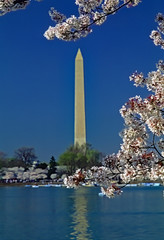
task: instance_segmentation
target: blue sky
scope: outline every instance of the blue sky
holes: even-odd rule
[[[107,21],[101,26],[95,26],[92,33],[86,38],[81,39],[75,42],[66,42],[58,40],[50,41],[46,40],[43,36],[44,31],[50,26],[54,24],[48,16],[48,11],[52,5],[58,10],[69,16],[78,12],[73,0],[58,0],[50,1],[46,0],[41,2],[32,2],[27,9],[10,13],[0,18],[0,89],[0,108],[1,112],[0,125],[0,151],[7,153],[9,157],[13,156],[16,149],[23,146],[27,146],[34,147],[37,156],[40,161],[49,161],[52,154],[57,158],[62,153],[73,143],[74,129],[74,61],[78,48],[80,48],[84,59],[86,114],[87,136],[87,140],[93,147],[106,154],[117,152],[120,146],[121,140],[119,133],[123,127],[123,120],[119,114],[119,110],[124,103],[127,102],[128,98],[137,95],[146,96],[148,92],[143,89],[137,88],[129,81],[129,75],[136,70],[142,71],[146,74],[150,71],[155,69],[155,65],[159,59],[163,59],[163,52],[159,47],[155,47],[153,43],[149,38],[150,31],[157,28],[154,18],[158,12],[164,13],[164,9],[163,0],[145,0],[137,7],[129,9],[125,8],[116,14],[109,17]]]

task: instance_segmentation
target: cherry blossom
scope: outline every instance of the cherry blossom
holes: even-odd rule
[[[25,9],[30,2],[30,0],[0,0],[0,16],[4,15],[9,12],[18,10],[23,9]]]
[[[127,7],[135,7],[142,1],[138,0],[75,0],[75,4],[77,5],[79,14],[77,17],[73,15],[67,18],[66,16],[58,11],[52,7],[49,11],[49,15],[52,21],[54,21],[56,25],[54,26],[49,26],[47,30],[45,31],[44,36],[47,40],[52,40],[56,38],[66,41],[76,40],[82,37],[86,37],[90,33],[92,32],[92,27],[95,23],[95,25],[99,25],[103,24],[106,20],[108,16],[114,14],[122,8],[126,6]],[[22,9],[25,9],[30,2],[30,0],[0,0],[0,16],[4,15],[10,12]],[[159,27],[162,29],[162,26]],[[39,1],[41,0],[36,0]]]
[[[150,37],[153,41],[156,46],[159,46],[157,45],[161,46],[162,49],[164,49],[164,39],[163,39],[161,34],[164,34],[164,15],[160,13],[158,13],[156,17],[156,21],[158,24],[158,28],[157,30],[153,30],[151,33]]]
[[[138,5],[141,1],[139,0],[126,0],[122,1],[118,0],[76,0],[75,3],[78,7],[79,15],[77,17],[73,15],[71,17],[67,18],[62,14],[53,9],[53,10],[49,12],[50,18],[56,22],[56,24],[54,27],[50,26],[44,34],[44,35],[48,40],[52,40],[56,38],[63,40],[68,41],[76,40],[82,37],[86,37],[88,34],[92,32],[92,25],[99,25],[103,24],[106,20],[108,15],[112,15],[125,6],[129,7],[133,7]]]

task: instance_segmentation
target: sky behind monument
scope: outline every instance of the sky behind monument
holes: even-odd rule
[[[75,42],[65,42],[57,40],[51,41],[47,41],[43,36],[44,31],[53,23],[48,15],[48,11],[52,5],[58,10],[64,13],[68,16],[77,13],[77,9],[73,1],[59,0],[50,1],[46,0],[42,2],[32,2],[27,9],[10,13],[0,18],[0,30],[1,28],[0,41],[1,50],[0,59],[0,69],[1,73],[0,78],[0,108],[1,112],[0,129],[0,151],[7,153],[9,157],[13,155],[16,149],[23,146],[31,146],[35,148],[36,154],[41,161],[48,161],[52,155],[57,157],[73,143],[74,131],[74,65],[75,57],[79,47],[83,55],[84,63],[86,115],[87,141],[93,145],[93,147],[104,153],[112,153],[118,151],[121,141],[119,133],[123,128],[123,120],[119,114],[119,110],[124,103],[131,97],[138,95],[144,96],[148,95],[146,90],[134,87],[129,80],[129,75],[136,70],[141,71],[146,74],[151,70],[156,69],[155,65],[159,59],[163,59],[163,52],[159,47],[155,47],[153,43],[149,38],[150,31],[157,28],[154,18],[158,12],[164,13],[164,7],[163,0],[145,0],[135,8],[129,9],[125,8],[109,18],[102,26],[93,27],[93,33],[86,38],[81,39]]]

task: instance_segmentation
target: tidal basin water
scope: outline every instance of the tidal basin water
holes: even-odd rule
[[[0,187],[0,240],[65,240],[69,239],[88,240],[164,240],[164,208],[163,187],[125,188],[122,196],[117,197],[113,199],[98,196],[99,188],[90,188],[84,187],[77,190],[51,187],[47,188],[42,187],[38,188],[12,187]]]

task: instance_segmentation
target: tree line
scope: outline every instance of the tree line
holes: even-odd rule
[[[49,162],[39,162],[39,161],[35,153],[35,149],[32,147],[21,147],[15,151],[14,155],[12,158],[8,158],[6,154],[5,153],[1,151],[0,154],[0,169],[5,168],[21,167],[25,169],[25,171],[29,169],[29,168],[33,166],[35,168],[48,169],[47,179],[48,178],[50,178],[51,174],[56,173],[57,165],[57,164],[56,160],[54,156],[52,156]]]
[[[72,145],[63,153],[59,156],[59,160],[57,162],[54,156],[52,156],[49,162],[46,161],[41,163],[35,153],[35,149],[32,147],[23,147],[19,148],[14,152],[14,156],[10,158],[9,159],[5,153],[1,151],[0,154],[0,168],[22,167],[26,169],[30,168],[32,166],[39,168],[45,169],[48,168],[49,172],[48,176],[56,172],[56,167],[59,166],[65,166],[67,170],[66,170],[68,174],[72,174],[74,172],[79,168],[83,168],[86,169],[96,165],[96,166],[100,166],[101,164],[101,158],[102,154],[98,151],[92,148],[90,144],[85,144],[81,146],[77,145]]]

